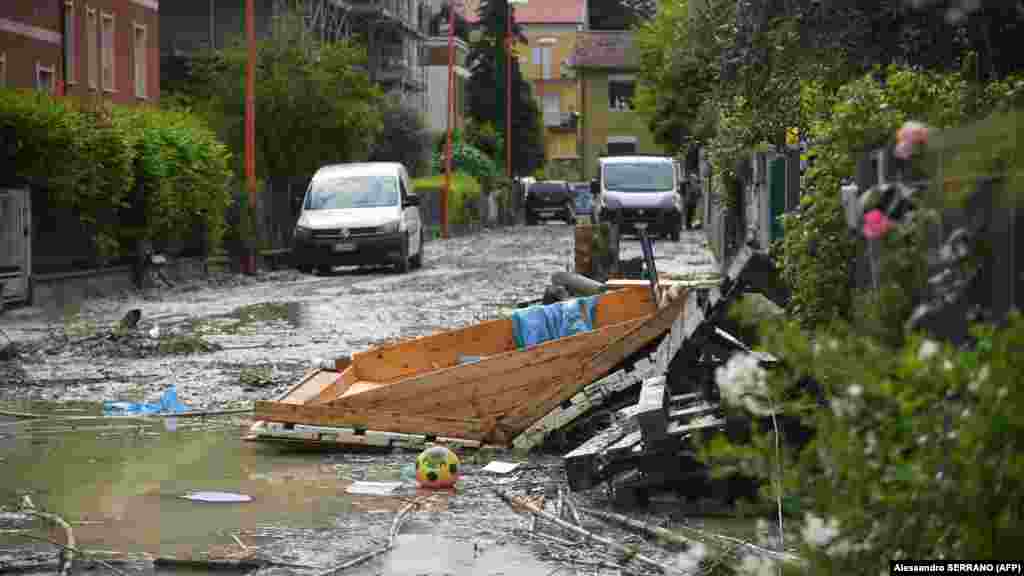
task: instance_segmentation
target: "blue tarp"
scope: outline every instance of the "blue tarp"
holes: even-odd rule
[[[514,337],[518,349],[524,349],[549,341],[592,330],[598,296],[584,297],[542,306],[534,306],[514,311],[512,316]],[[585,316],[580,304],[587,311]]]
[[[106,416],[152,414],[164,414],[186,412],[190,409],[178,400],[176,387],[172,385],[162,395],[158,403],[154,404],[138,403],[122,401],[105,401],[103,405],[103,412]]]

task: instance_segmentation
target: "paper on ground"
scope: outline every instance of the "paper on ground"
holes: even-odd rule
[[[481,470],[484,472],[489,472],[497,474],[506,474],[512,472],[520,466],[520,463],[514,463],[498,461],[492,461]]]
[[[391,494],[401,486],[402,482],[382,482],[356,481],[345,490],[349,494],[372,495],[379,495],[383,496]]]

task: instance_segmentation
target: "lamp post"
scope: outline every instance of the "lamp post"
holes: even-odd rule
[[[505,31],[506,31],[505,44],[506,68],[506,96],[505,100],[506,106],[505,116],[506,118],[505,141],[506,163],[506,175],[510,180],[512,177],[512,159],[511,146],[512,120],[511,115],[512,87],[511,76],[512,62],[511,55],[512,53],[514,38],[512,31],[513,17],[513,6],[519,6],[526,5],[529,0],[507,0],[507,9]]]
[[[246,0],[246,31],[248,50],[246,77],[245,132],[245,168],[247,181],[249,214],[251,219],[255,214],[256,204],[255,148],[255,109],[254,104],[255,94],[254,81],[256,56],[254,14],[254,0]],[[254,238],[249,238],[246,257],[243,263],[243,273],[253,274],[256,272],[255,243]],[[252,234],[257,233],[253,228]]]
[[[454,0],[449,0],[448,7],[448,91],[446,157],[444,188],[441,198],[441,234],[443,238],[448,238],[449,234],[448,223],[448,204],[451,180],[453,127],[455,112],[455,104],[454,97],[456,92],[455,87],[454,68],[455,52],[454,35],[455,23],[455,11]]]

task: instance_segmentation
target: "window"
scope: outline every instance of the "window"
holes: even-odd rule
[[[77,78],[76,77],[77,68],[75,59],[76,55],[76,44],[77,34],[75,18],[74,4],[71,0],[66,0],[64,4],[65,8],[64,13],[64,44],[65,82],[68,84],[74,84]]]
[[[632,136],[610,136],[607,141],[607,153],[609,156],[624,155],[631,155],[636,153],[638,144],[637,138]]]
[[[148,70],[147,63],[147,28],[143,25],[135,24],[133,27],[134,34],[132,55],[133,59],[133,71],[136,98],[147,98],[147,74]]]
[[[618,77],[614,76],[609,78],[609,105],[611,110],[626,111],[633,109],[633,101],[635,90],[635,80],[631,77]]]
[[[115,20],[112,14],[102,13],[101,18],[100,55],[102,88],[106,91],[115,91],[114,47],[115,27]]]
[[[544,93],[543,98],[543,118],[545,126],[558,126],[560,122],[560,95],[557,91],[553,93]]]
[[[90,89],[97,89],[98,85],[98,60],[99,56],[98,43],[98,37],[97,14],[95,9],[86,7],[86,52],[88,83]]]
[[[533,63],[535,67],[535,71],[538,75],[538,78],[546,79],[551,79],[552,65],[552,50],[551,46],[538,46],[533,48]]]
[[[44,66],[40,63],[37,62],[36,67],[36,90],[47,92],[52,94],[54,92],[55,84],[55,71],[54,66]]]
[[[0,87],[6,87],[6,53],[0,52]]]

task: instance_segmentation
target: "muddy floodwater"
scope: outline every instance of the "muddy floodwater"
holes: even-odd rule
[[[98,404],[23,403],[0,404],[0,410],[53,414],[57,419],[0,422],[0,501],[10,517],[23,495],[29,495],[38,509],[57,512],[72,525],[79,549],[180,558],[239,558],[255,551],[284,564],[325,568],[385,542],[394,514],[413,497],[428,497],[428,504],[405,524],[392,552],[345,574],[421,575],[426,574],[538,574],[552,569],[510,538],[516,519],[501,509],[509,529],[502,535],[502,522],[479,526],[488,514],[476,509],[482,491],[470,488],[453,494],[424,492],[407,481],[393,496],[351,495],[345,491],[355,481],[402,481],[402,469],[411,463],[416,453],[324,453],[295,451],[241,440],[249,422],[221,417],[205,421],[181,419],[102,418]],[[0,556],[48,549],[44,543],[31,546],[15,533],[0,531]],[[189,501],[182,496],[198,491],[227,492],[251,497],[249,502],[213,503]],[[26,521],[17,525],[23,529],[36,524]],[[457,518],[465,507],[465,522]]]
[[[278,563],[260,574],[317,573],[385,544],[397,511],[414,498],[421,504],[404,524],[392,551],[343,574],[412,576],[481,575],[549,575],[569,559],[577,563],[616,562],[613,556],[596,554],[594,546],[561,546],[538,540],[525,517],[513,511],[493,493],[495,480],[478,471],[493,458],[519,461],[525,466],[513,485],[501,485],[523,496],[546,496],[553,502],[562,478],[559,455],[461,454],[463,474],[457,492],[422,494],[406,476],[415,453],[298,452],[241,440],[250,423],[244,417],[222,416],[204,419],[102,418],[103,401],[155,402],[172,384],[190,410],[223,410],[278,396],[315,364],[395,339],[413,337],[500,317],[521,302],[540,298],[552,273],[571,268],[572,227],[551,225],[505,229],[427,244],[424,269],[402,275],[384,269],[340,269],[317,277],[288,270],[247,278],[228,275],[142,293],[94,300],[70,307],[9,309],[0,319],[3,337],[16,343],[0,366],[0,411],[46,414],[45,419],[14,421],[0,416],[0,570],[11,558],[50,563],[34,573],[53,573],[57,563],[54,544],[27,537],[64,538],[19,512],[21,498],[27,494],[38,509],[59,514],[72,524],[78,547],[106,558],[258,558]],[[715,266],[700,234],[687,232],[681,242],[656,244],[659,272],[712,276]],[[678,553],[650,546],[639,536],[585,519],[585,526],[671,564]],[[352,495],[345,491],[355,481],[405,482],[389,496]],[[196,491],[228,492],[249,497],[244,503],[201,503],[181,497]],[[130,331],[118,330],[119,321],[129,310],[140,310],[141,320]],[[119,564],[127,574],[154,573],[151,561]],[[641,515],[666,526],[670,520],[660,504]],[[582,504],[607,506],[602,489],[579,497]],[[635,240],[623,242],[623,257],[639,255]],[[588,567],[575,573],[610,575],[620,571]],[[747,531],[753,524],[744,520],[737,529]],[[628,566],[631,573],[644,574],[642,567]]]

